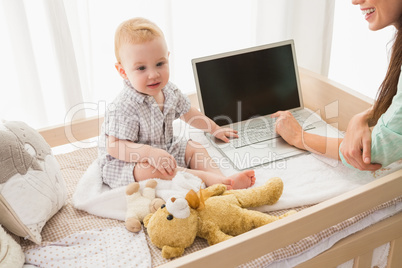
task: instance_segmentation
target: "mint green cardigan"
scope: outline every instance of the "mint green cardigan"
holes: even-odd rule
[[[397,88],[397,93],[393,98],[392,103],[385,113],[380,117],[377,123],[374,127],[371,136],[372,140],[371,147],[371,163],[380,163],[384,167],[398,160],[402,159],[402,70],[401,72]],[[348,166],[351,167],[345,160],[341,152],[339,150],[340,157],[343,163]]]

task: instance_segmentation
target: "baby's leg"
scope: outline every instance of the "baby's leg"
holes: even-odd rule
[[[133,172],[133,176],[135,181],[141,181],[149,179],[157,178],[167,180],[172,180],[175,175],[176,175],[177,169],[176,169],[172,175],[167,174],[165,175],[163,174],[153,166],[146,162],[138,162],[135,166]]]
[[[224,184],[227,186],[228,190],[233,189],[232,185],[234,181],[230,178],[226,178],[225,176],[210,172],[199,170],[183,168],[184,167],[177,167],[174,171],[174,175],[165,175],[157,170],[152,166],[148,164],[137,163],[133,171],[133,174],[135,181],[140,181],[153,178],[158,178],[166,180],[172,180],[178,171],[184,171],[192,174],[198,177],[208,186],[215,184]]]
[[[255,180],[254,171],[250,170],[243,171],[228,177],[211,172],[199,170],[177,168],[197,176],[203,180],[207,187],[216,184],[225,184],[228,190],[235,189],[243,189],[248,188],[255,184]]]
[[[191,170],[188,170],[188,172],[193,173],[198,173],[201,175],[198,175],[206,184],[208,186],[219,183],[230,185],[227,189],[242,189],[247,188],[255,184],[255,180],[254,171],[250,170],[244,171],[233,175],[229,177],[225,177],[217,165],[210,156],[207,151],[202,145],[198,143],[193,141],[189,141],[186,150],[186,160]],[[206,174],[198,172],[195,172],[196,170],[206,172]]]
[[[223,174],[216,163],[215,162],[210,156],[207,151],[200,143],[190,140],[187,144],[185,155],[185,160],[189,167],[194,170],[200,170],[208,172],[210,172],[223,176]]]
[[[228,177],[212,172],[200,170],[183,168],[179,167],[175,169],[173,175],[165,175],[157,170],[152,166],[148,164],[137,163],[134,169],[133,174],[135,181],[140,181],[148,179],[157,178],[168,180],[172,180],[178,171],[184,171],[192,174],[198,177],[208,186],[216,184],[222,184],[226,185],[228,190],[235,189],[242,189],[247,188],[251,186],[255,183],[254,171],[243,171]]]
[[[211,172],[200,170],[190,169],[178,168],[178,170],[181,170],[192,174],[198,177],[204,182],[206,186],[210,186],[216,184],[222,184],[226,185],[227,189],[229,190],[233,189],[232,185],[234,181],[230,178],[228,178],[223,175],[217,174],[213,172]]]
[[[252,186],[255,182],[254,171],[249,170],[238,173],[228,177],[225,177],[217,165],[209,155],[206,149],[200,144],[193,141],[189,141],[186,148],[185,155],[185,160],[190,169],[179,167],[177,167],[172,175],[165,175],[161,173],[147,162],[137,163],[133,171],[133,175],[136,181],[140,181],[153,178],[158,178],[166,180],[172,180],[178,171],[186,171],[200,178],[208,186],[215,184],[222,184],[226,185],[228,189],[243,189]]]

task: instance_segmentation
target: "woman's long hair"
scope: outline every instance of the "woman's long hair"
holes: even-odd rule
[[[384,80],[381,85],[379,89],[374,107],[371,114],[370,125],[375,125],[382,114],[388,109],[392,102],[393,97],[396,95],[398,82],[401,71],[402,59],[402,15],[401,15],[397,26],[397,30],[392,48],[390,61],[386,75]]]

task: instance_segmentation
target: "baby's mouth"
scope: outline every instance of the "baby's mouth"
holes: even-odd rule
[[[160,82],[156,82],[158,83],[154,83],[147,86],[149,87],[155,87],[159,86]]]

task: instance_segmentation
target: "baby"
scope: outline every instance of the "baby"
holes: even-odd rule
[[[117,28],[115,36],[115,53],[117,61],[115,66],[119,74],[124,80],[124,88],[107,109],[101,135],[104,141],[99,147],[99,155],[103,182],[113,188],[127,185],[134,181],[140,181],[152,178],[171,180],[178,171],[186,171],[201,178],[207,186],[220,183],[225,184],[228,189],[239,189],[251,187],[255,182],[254,170],[247,170],[225,178],[216,163],[212,160],[207,151],[201,144],[173,136],[173,120],[180,118],[194,127],[207,131],[222,141],[229,142],[229,138],[238,138],[235,130],[228,128],[221,128],[210,119],[191,106],[189,101],[174,84],[169,81],[169,54],[164,36],[160,28],[150,21],[143,18],[134,18],[124,22]]]

